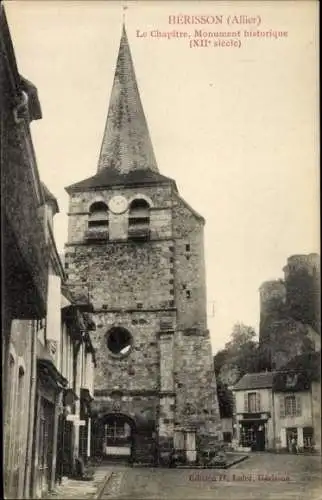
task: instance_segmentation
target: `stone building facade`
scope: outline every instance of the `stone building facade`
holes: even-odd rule
[[[52,489],[66,472],[62,443],[66,435],[65,422],[74,409],[68,400],[69,391],[74,390],[77,401],[71,424],[73,439],[69,444],[74,458],[90,451],[90,416],[85,407],[92,398],[92,375],[95,359],[89,331],[93,326],[88,316],[89,302],[75,302],[65,285],[66,276],[57,251],[53,230],[53,218],[58,209],[57,200],[40,180],[33,144],[30,123],[42,116],[36,87],[20,75],[4,7],[0,5],[0,95],[1,213],[2,277],[2,384],[3,418],[3,467],[4,499],[39,498],[48,490]],[[80,436],[80,423],[84,430]]]
[[[96,351],[95,398],[92,406],[96,413],[93,431],[93,445],[95,453],[112,454],[130,454],[134,459],[150,460],[157,446],[161,448],[186,439],[186,447],[194,448],[195,430],[199,437],[220,438],[219,415],[210,341],[206,317],[206,295],[203,241],[204,219],[189,206],[179,194],[175,181],[159,173],[141,102],[126,33],[123,29],[107,120],[96,175],[66,188],[70,197],[68,241],[65,248],[65,270],[68,276],[68,284],[76,297],[89,297],[94,307],[93,317],[97,328],[91,337]]]
[[[30,128],[30,123],[41,118],[41,110],[36,89],[33,84],[21,76],[18,69],[13,45],[4,7],[0,4],[0,129],[1,195],[2,305],[2,385],[3,431],[3,473],[5,498],[22,498],[26,490],[26,480],[30,470],[32,447],[33,417],[35,390],[35,353],[37,333],[47,310],[48,254],[42,224],[39,218],[39,207],[45,204],[34,153]]]
[[[46,492],[51,490],[66,476],[73,476],[76,471],[76,460],[85,453],[85,460],[89,446],[88,426],[89,414],[81,414],[85,402],[92,399],[92,385],[91,376],[95,361],[95,356],[89,333],[94,327],[89,315],[91,308],[89,303],[76,303],[66,284],[66,277],[54,238],[54,216],[59,210],[56,199],[42,182],[42,189],[45,202],[41,213],[45,236],[49,253],[48,273],[47,314],[41,328],[37,333],[36,358],[36,380],[32,456],[32,478],[30,488],[32,498],[41,498]],[[79,431],[82,426],[83,432]]]
[[[319,396],[321,391],[320,376],[320,353],[315,352],[298,355],[280,370],[273,372],[247,373],[243,376],[233,388],[236,405],[234,430],[237,445],[257,451],[270,450],[295,452],[291,442],[295,439],[297,451],[304,452],[315,450],[321,451],[321,409]]]

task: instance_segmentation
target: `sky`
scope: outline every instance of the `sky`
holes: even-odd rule
[[[160,172],[175,179],[181,194],[192,207],[206,218],[205,243],[208,307],[208,323],[214,353],[225,345],[236,322],[242,322],[259,330],[259,287],[263,281],[283,277],[282,269],[291,254],[319,252],[319,228],[318,29],[318,1],[233,1],[223,2],[201,1],[156,1],[127,2],[127,9],[123,15],[122,2],[86,0],[79,1],[57,1],[7,0],[5,4],[20,73],[37,85],[44,118],[31,125],[39,172],[42,179],[58,200],[60,212],[55,218],[55,234],[60,253],[67,239],[68,196],[63,187],[95,175],[109,102],[124,15],[139,88]],[[188,37],[170,38],[158,35],[175,31],[187,33]],[[207,24],[191,24],[193,16],[206,16]],[[179,16],[186,24],[171,24],[168,16]],[[233,46],[213,46],[218,41],[233,41]],[[246,36],[249,31],[269,33],[264,36]],[[222,24],[213,24],[216,15]],[[221,37],[217,32],[234,33]]]

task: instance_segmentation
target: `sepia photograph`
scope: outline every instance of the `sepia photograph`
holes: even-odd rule
[[[4,0],[0,6],[0,126],[1,191],[3,499],[216,500],[320,500],[322,496],[321,431],[320,197],[319,60],[319,2],[315,0],[173,0]]]

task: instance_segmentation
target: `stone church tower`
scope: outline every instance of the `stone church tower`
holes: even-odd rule
[[[65,188],[70,196],[68,242],[65,249],[66,269],[71,287],[79,301],[81,296],[89,294],[94,310],[93,318],[97,326],[91,338],[96,349],[95,399],[93,403],[93,453],[113,454],[132,454],[136,460],[151,460],[156,442],[159,448],[175,446],[193,450],[195,436],[197,445],[208,440],[220,438],[220,424],[210,340],[207,328],[204,252],[204,219],[181,198],[174,180],[159,173],[139,93],[125,28],[123,28],[109,108],[96,175]]]

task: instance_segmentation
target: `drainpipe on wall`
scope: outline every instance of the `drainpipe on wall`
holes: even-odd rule
[[[80,392],[82,379],[83,361],[83,336],[78,347],[75,360],[76,360],[76,377],[75,381],[76,381],[75,391],[79,399],[75,403],[75,412],[80,419]],[[79,458],[79,452],[80,430],[80,425],[74,425],[74,447],[73,451],[74,455],[74,461]]]
[[[314,406],[314,401],[313,388],[313,384],[311,380],[310,385],[310,395],[311,413],[311,424],[313,431],[313,441],[312,445],[315,441],[316,437],[315,421]],[[316,446],[315,444],[314,449]]]
[[[272,412],[271,416],[272,420],[273,436],[273,449],[276,450],[277,448],[277,444],[276,427],[275,408],[275,394],[272,389]]]
[[[34,431],[35,403],[36,389],[37,367],[37,327],[35,327],[35,320],[33,324],[31,352],[31,368],[30,391],[30,400],[28,420],[27,448],[26,455],[25,475],[24,482],[24,498],[30,498],[30,482],[32,471],[32,454]]]
[[[50,491],[54,490],[56,479],[57,454],[58,436],[58,430],[59,416],[62,410],[63,403],[62,399],[63,395],[62,391],[59,391],[55,397],[55,401],[54,424],[53,436],[52,453],[51,475],[50,480]]]

